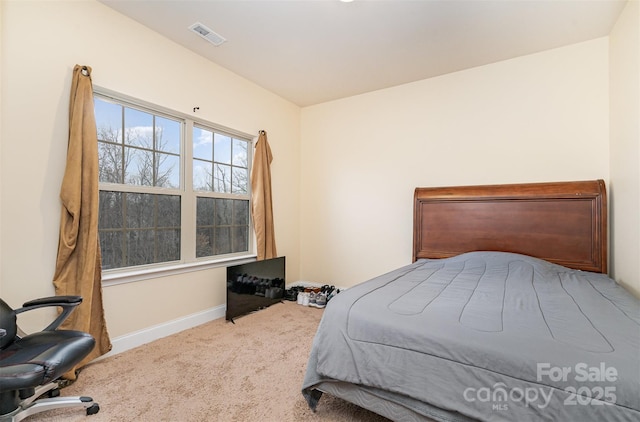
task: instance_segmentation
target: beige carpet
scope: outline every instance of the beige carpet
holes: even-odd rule
[[[322,397],[316,413],[310,411],[300,391],[313,338],[323,310],[305,307],[292,302],[285,302],[237,319],[233,324],[220,319],[91,364],[85,367],[74,384],[62,390],[61,396],[82,395],[92,396],[102,409],[97,415],[87,416],[81,408],[55,410],[32,416],[25,421],[80,421],[93,422],[116,421],[273,421],[281,422],[306,421],[361,421],[382,422],[386,419],[342,400],[326,395]]]

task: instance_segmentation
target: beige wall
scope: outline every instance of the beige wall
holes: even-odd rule
[[[198,117],[253,135],[262,129],[267,130],[274,157],[273,167],[274,209],[279,253],[287,256],[287,273],[294,281],[299,275],[299,164],[300,108],[190,52],[94,0],[80,1],[2,1],[2,150],[1,161],[1,267],[2,297],[15,307],[28,299],[55,293],[51,283],[57,250],[60,207],[58,195],[66,158],[68,107],[71,73],[75,63],[93,66],[93,84],[184,113],[190,113],[195,106],[200,107]],[[111,337],[118,336],[218,306],[225,303],[225,269],[213,269],[103,288],[107,321]]]
[[[610,35],[610,84],[611,100],[610,117],[611,121],[610,142],[610,155],[611,241],[612,276],[617,280],[631,289],[640,298],[640,130],[640,3],[636,0],[628,2]]]
[[[396,87],[302,109],[302,146],[301,265],[303,278],[309,281],[349,286],[412,261],[412,199],[415,186],[463,185],[595,179],[609,177],[608,74],[608,38],[586,42]]]

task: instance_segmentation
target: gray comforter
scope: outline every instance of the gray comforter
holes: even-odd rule
[[[326,309],[315,337],[302,391],[313,409],[320,397],[315,388],[322,382],[340,381],[388,393],[390,398],[417,400],[451,413],[480,420],[537,421],[640,421],[640,301],[605,275],[574,270],[523,255],[494,252],[473,252],[442,260],[422,260],[346,290],[332,299]]]

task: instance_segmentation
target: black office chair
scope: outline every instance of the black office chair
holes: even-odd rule
[[[95,345],[95,340],[90,334],[71,330],[56,330],[60,325],[82,300],[81,296],[58,296],[38,299],[24,303],[22,308],[13,309],[0,298],[0,422],[8,421],[17,422],[36,413],[62,407],[84,407],[88,416],[99,412],[99,405],[90,397],[59,397],[59,385],[57,381],[62,375],[70,370],[92,351]],[[63,310],[55,320],[42,331],[23,336],[17,325],[17,314],[34,309],[59,305]]]

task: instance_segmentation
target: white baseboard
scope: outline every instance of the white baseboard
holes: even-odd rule
[[[112,350],[108,353],[95,360],[97,360],[112,356],[159,339],[179,332],[225,316],[226,309],[226,305],[221,305],[216,307],[147,328],[121,336],[112,339]]]

